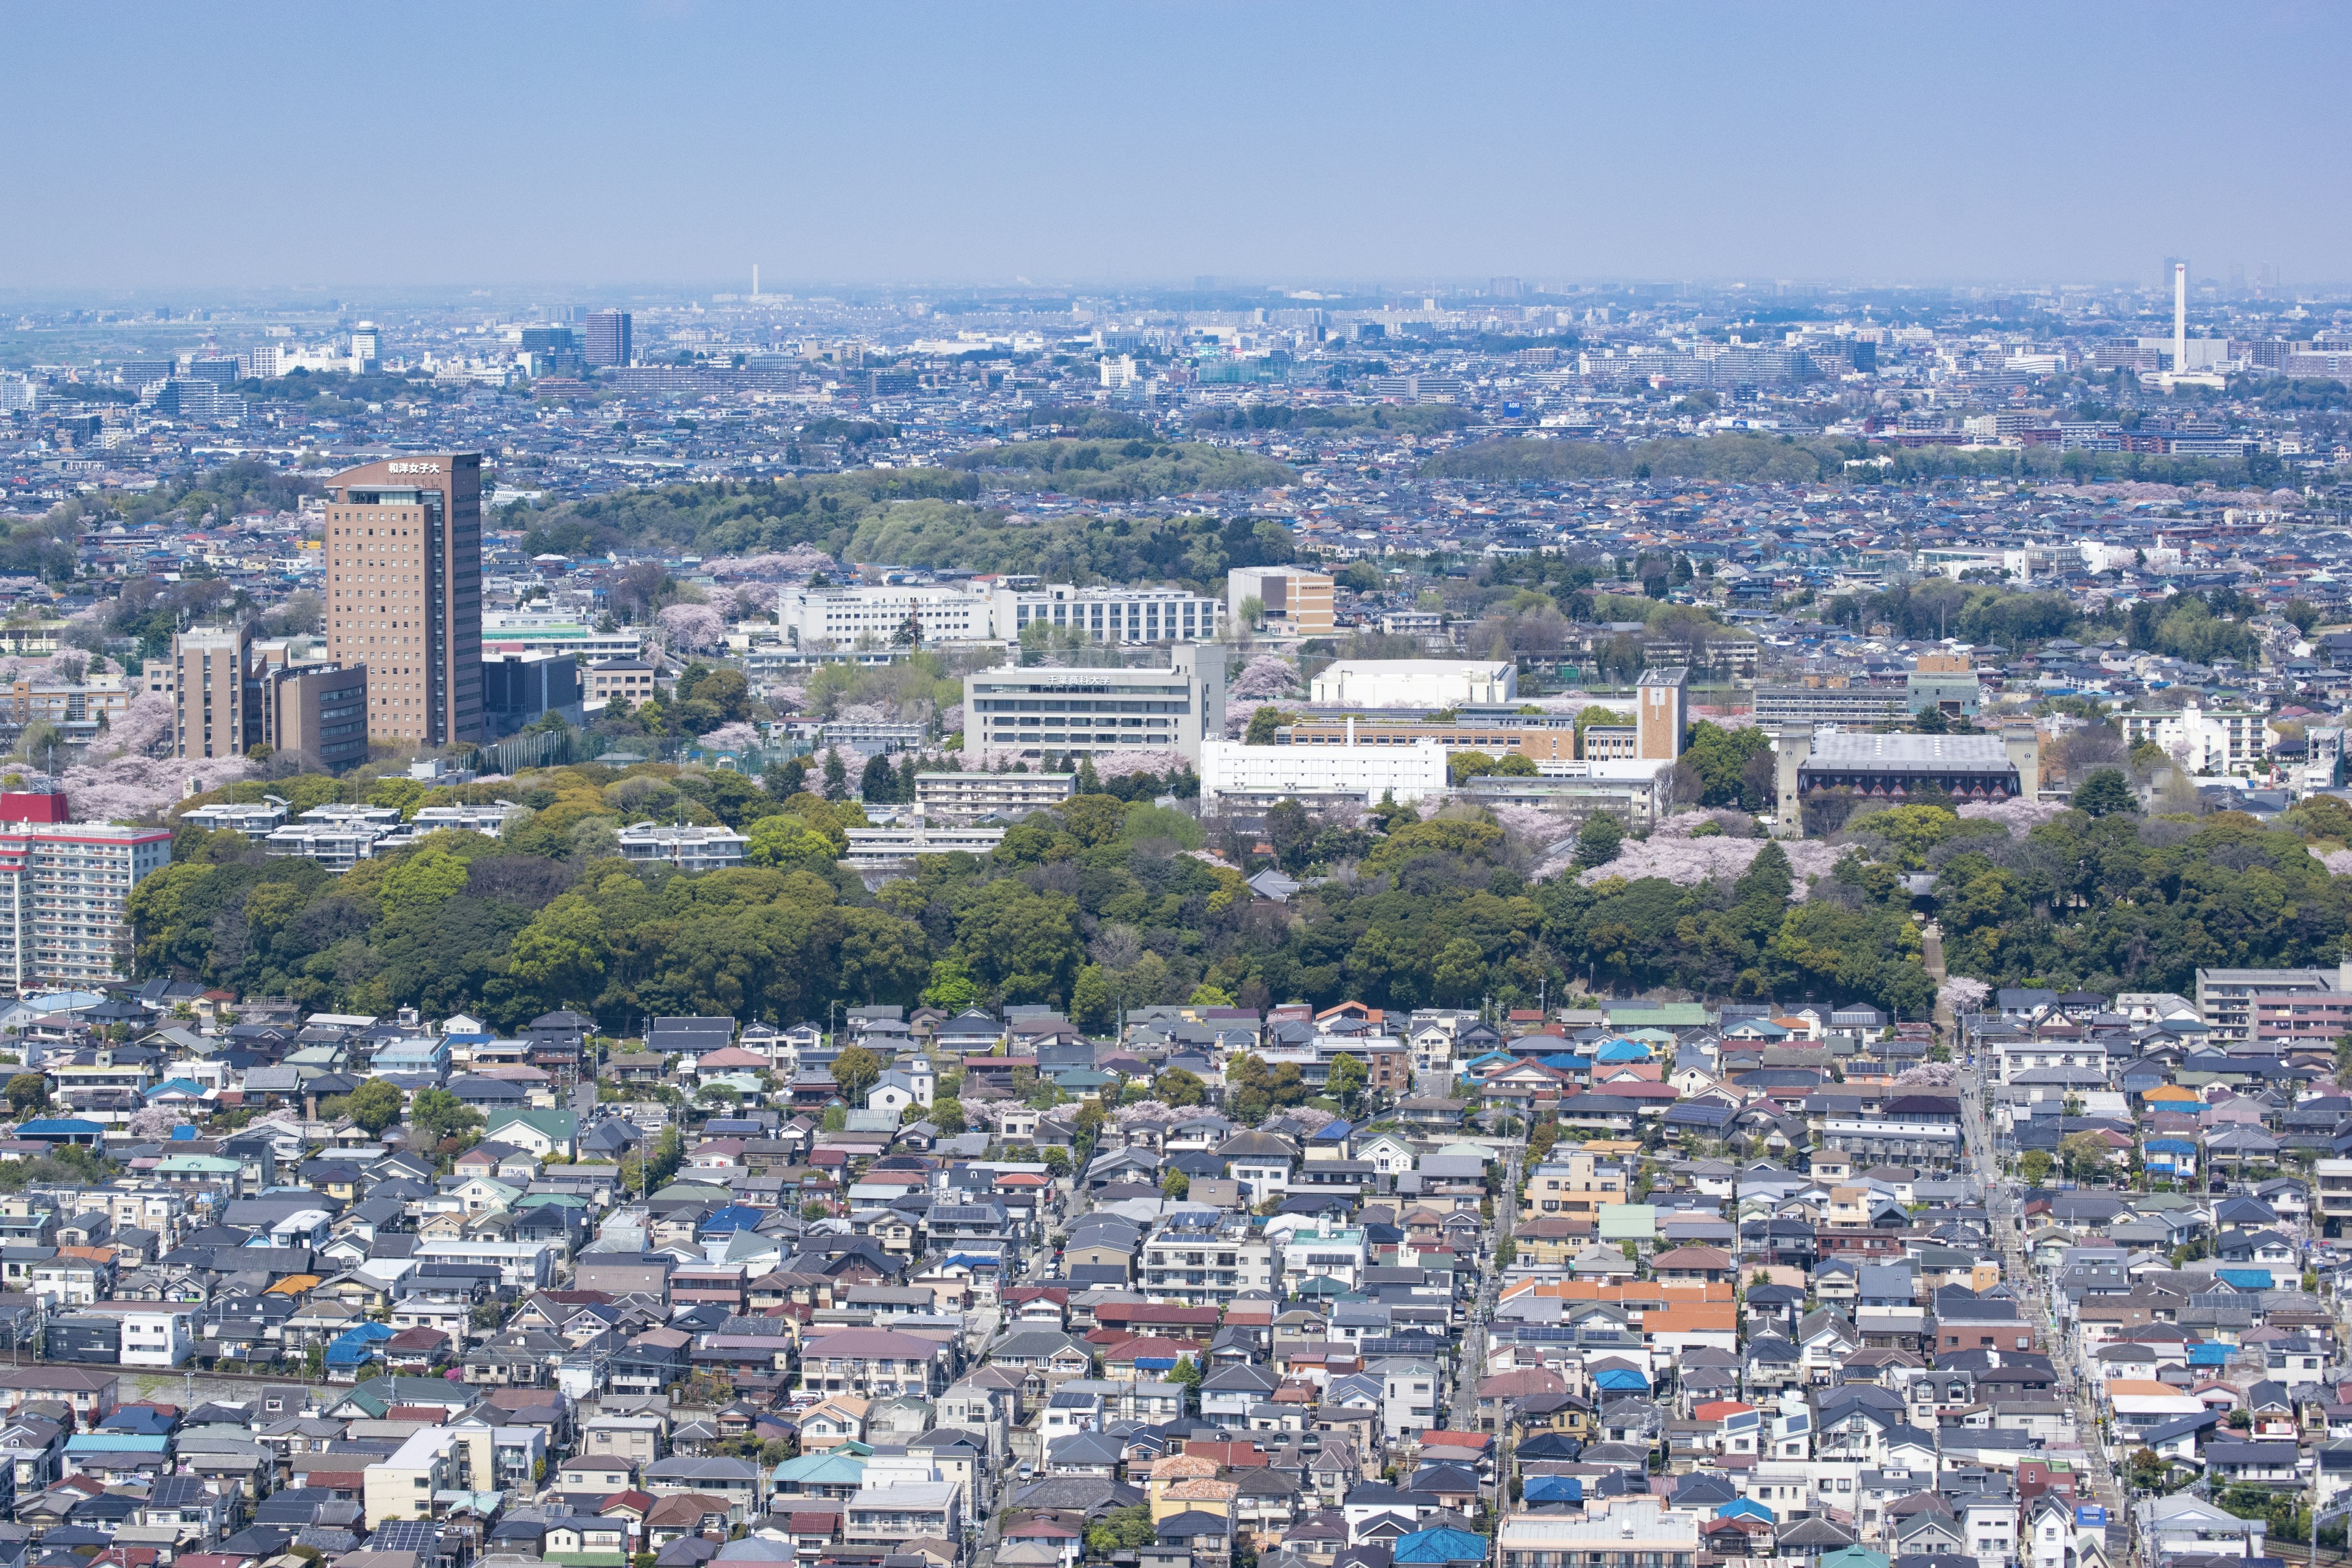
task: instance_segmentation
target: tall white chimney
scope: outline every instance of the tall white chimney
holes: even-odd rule
[[[2176,262],[2174,268],[2175,321],[2173,369],[2177,374],[2189,369],[2186,360],[2186,294],[2187,263]]]

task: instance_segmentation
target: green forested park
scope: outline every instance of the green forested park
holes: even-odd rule
[[[579,1006],[617,1032],[660,1014],[720,1013],[786,1022],[822,1016],[832,1003],[1056,1004],[1093,1030],[1144,1002],[1517,1005],[1591,991],[1873,1002],[1916,1017],[1933,996],[1918,959],[1920,921],[1938,920],[1951,972],[2001,984],[2184,991],[2199,967],[2332,963],[2352,927],[2352,897],[2315,856],[2352,842],[2352,809],[2322,798],[2266,826],[2243,815],[2147,816],[2127,791],[2085,784],[2084,803],[2025,831],[1932,805],[1864,809],[1845,821],[1827,870],[1799,887],[1779,846],[1758,846],[1742,874],[1706,878],[1690,848],[1706,835],[1751,835],[1752,752],[1737,731],[1700,733],[1688,782],[1720,807],[1696,834],[1592,846],[1530,833],[1526,813],[1451,805],[1429,819],[1387,805],[1354,823],[1279,807],[1264,837],[1150,801],[1190,775],[1092,780],[1063,808],[1025,817],[992,854],[923,858],[913,875],[871,892],[836,862],[863,808],[812,793],[783,768],[762,781],[670,764],[555,768],[497,784],[429,791],[404,778],[357,786],[402,811],[501,791],[526,809],[499,839],[447,830],[337,875],[307,859],[268,858],[239,836],[178,826],[173,864],[133,891],[137,966],[326,1010],[476,1011],[504,1029],[556,1006]],[[733,824],[750,838],[749,866],[694,875],[623,861],[614,851],[617,826],[644,817]],[[278,794],[296,810],[357,793],[351,781],[303,777],[232,786],[232,798]],[[1254,896],[1243,875],[1276,863],[1307,884],[1285,903]]]

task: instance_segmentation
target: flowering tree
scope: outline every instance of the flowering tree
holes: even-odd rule
[[[111,724],[100,746],[118,753],[146,757],[162,756],[168,752],[173,734],[173,714],[172,704],[159,693],[142,691],[132,699],[122,716]]]
[[[938,717],[942,733],[951,734],[961,731],[964,726],[963,706],[959,703],[941,710]]]
[[[2340,849],[2324,852],[2315,847],[2310,851],[2323,865],[2332,877],[2352,875],[2352,849]]]
[[[751,723],[733,721],[719,726],[700,738],[702,746],[714,751],[744,751],[756,748],[760,742],[759,732]]]
[[[664,607],[657,615],[657,620],[665,638],[670,646],[690,653],[709,651],[722,646],[727,626],[720,613],[707,604],[678,604]]]
[[[1630,880],[1658,877],[1684,887],[1707,880],[1735,879],[1745,873],[1769,840],[1722,837],[1693,837],[1668,836],[1661,831],[1646,840],[1626,840],[1617,858],[1583,870],[1578,879],[1589,887],[1614,876]],[[1830,874],[1843,850],[1817,840],[1789,840],[1780,844],[1793,874],[1792,901],[1803,901],[1809,895],[1811,879]],[[1563,873],[1573,860],[1572,844],[1554,850],[1538,869],[1538,878]]]
[[[1955,1064],[1947,1061],[1924,1063],[1907,1069],[1895,1079],[1896,1085],[1903,1087],[1948,1087],[1955,1081],[1958,1070]]]
[[[1956,807],[1956,815],[1963,818],[1996,821],[2003,825],[2013,838],[2024,837],[2032,828],[2053,818],[2063,807],[2057,804],[2029,800],[2020,796],[1995,803],[1969,803]]]
[[[167,1137],[173,1128],[185,1122],[189,1119],[178,1110],[163,1107],[146,1107],[131,1114],[127,1128],[134,1138],[157,1139]]]
[[[1537,806],[1502,804],[1487,807],[1496,823],[1515,837],[1534,847],[1546,847],[1574,837],[1578,826],[1572,817]]]
[[[1227,692],[1229,702],[1255,702],[1288,695],[1297,688],[1298,672],[1288,661],[1277,656],[1261,655],[1254,658],[1229,685]]]
[[[189,794],[205,793],[247,777],[248,769],[242,758],[166,760],[125,753],[100,762],[67,767],[58,781],[66,792],[77,820],[135,823],[148,820]]]
[[[1979,1010],[1990,995],[1990,988],[1986,982],[1970,977],[1956,976],[1947,979],[1938,988],[1938,1000],[1957,1016]]]

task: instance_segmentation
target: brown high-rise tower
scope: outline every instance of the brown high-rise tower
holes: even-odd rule
[[[349,469],[329,481],[324,537],[327,636],[334,659],[368,669],[368,735],[427,749],[484,739],[481,661],[480,469],[478,454],[408,455]]]

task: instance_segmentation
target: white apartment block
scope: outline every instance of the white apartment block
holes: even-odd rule
[[[912,618],[925,643],[1011,641],[1033,622],[1083,632],[1097,642],[1151,643],[1215,639],[1221,630],[1221,603],[1178,588],[1053,585],[1012,586],[992,578],[960,584],[894,584],[785,587],[779,598],[782,635],[795,647],[806,648],[891,643]]]
[[[916,774],[916,803],[928,817],[942,822],[969,822],[990,814],[1016,818],[1032,811],[1057,807],[1071,799],[1076,786],[1075,775],[1034,773],[944,772]]]
[[[648,821],[635,824],[619,831],[618,843],[624,858],[634,863],[668,863],[682,871],[696,872],[744,866],[749,839],[724,826],[661,826]]]
[[[171,831],[97,824],[15,823],[0,826],[0,975],[20,992],[123,981],[130,977],[131,931],[126,906],[133,886],[170,863]]]
[[[2195,774],[2251,774],[2264,767],[2277,738],[2262,712],[2233,709],[2204,709],[2192,703],[2176,711],[2126,710],[2114,715],[2127,747],[2149,741]]]

